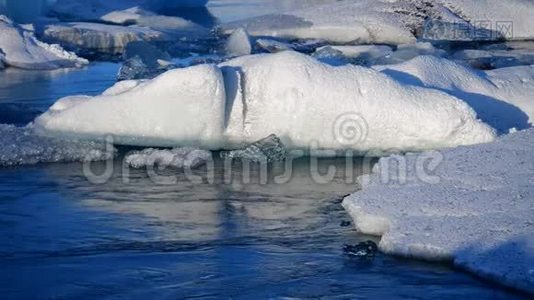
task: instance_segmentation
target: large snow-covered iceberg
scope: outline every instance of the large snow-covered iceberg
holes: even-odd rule
[[[375,167],[372,174],[361,177],[362,190],[345,198],[343,205],[352,217],[356,227],[362,233],[381,236],[379,248],[386,253],[432,260],[452,260],[455,265],[468,270],[480,276],[533,293],[534,289],[534,130],[529,129],[501,137],[493,143],[463,147],[443,151],[382,158]]]
[[[128,81],[101,96],[60,99],[50,110],[35,120],[35,124],[43,133],[89,138],[100,138],[109,134],[114,136],[117,143],[146,146],[193,146],[208,149],[237,148],[275,133],[289,149],[308,149],[312,146],[328,149],[350,149],[360,151],[400,151],[430,149],[491,141],[494,137],[493,129],[478,120],[473,110],[463,102],[441,91],[405,85],[389,76],[369,68],[354,66],[332,67],[305,55],[290,51],[283,53],[242,57],[220,65],[203,65],[169,71],[150,81]]]
[[[0,15],[0,65],[4,65],[26,69],[51,69],[75,67],[79,67],[89,63],[87,60],[77,57],[74,53],[68,52],[58,45],[47,44],[40,41],[36,38],[33,32],[24,29],[5,16]]]
[[[221,26],[222,32],[229,33],[238,28],[245,28],[251,36],[267,36],[291,39],[321,39],[338,43],[355,43],[359,44],[372,43],[401,44],[415,42],[416,38],[423,38],[433,40],[489,40],[504,39],[513,40],[530,39],[534,37],[534,24],[530,15],[534,8],[534,2],[521,0],[502,1],[498,0],[441,0],[435,1],[413,0],[363,0],[357,1],[343,0],[337,2],[283,13],[257,17],[245,20],[232,22]]]

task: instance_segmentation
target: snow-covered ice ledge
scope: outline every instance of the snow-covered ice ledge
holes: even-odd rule
[[[362,233],[381,236],[379,247],[385,253],[431,260],[451,260],[457,266],[480,276],[534,294],[534,128],[504,136],[492,143],[448,149],[441,152],[430,152],[387,157],[380,160],[371,174],[359,178],[363,189],[345,198],[343,205],[355,221],[356,228]]]

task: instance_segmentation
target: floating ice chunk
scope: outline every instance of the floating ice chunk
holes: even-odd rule
[[[168,53],[162,51],[150,44],[143,41],[130,42],[126,47],[123,57],[125,60],[119,71],[118,78],[119,81],[123,80],[140,79],[151,79],[175,67],[170,61],[171,59]]]
[[[492,143],[445,150],[439,153],[435,152],[390,157],[381,159],[374,169],[372,175],[360,178],[363,189],[346,198],[342,204],[353,218],[356,228],[362,233],[382,236],[379,247],[385,253],[435,260],[453,260],[454,264],[487,279],[530,292],[534,292],[534,278],[531,270],[534,263],[534,191],[532,184],[534,176],[534,162],[532,155],[534,148],[534,129],[529,129],[505,136]]]
[[[66,51],[58,45],[52,45],[41,42],[35,36],[33,32],[25,30],[4,16],[0,16],[0,47],[2,54],[0,54],[0,63],[9,66],[26,69],[51,69],[79,67],[89,63],[87,60],[80,58],[73,53]]]
[[[427,42],[417,42],[413,44],[408,44],[398,45],[397,49],[393,52],[389,54],[382,57],[376,58],[375,64],[395,64],[407,61],[419,56],[426,55],[430,55],[438,57],[443,57],[447,56],[447,51],[434,47],[431,43]]]
[[[383,45],[369,45],[347,46],[335,46],[331,45],[329,46],[324,46],[317,49],[313,56],[324,62],[328,62],[329,57],[335,60],[350,63],[361,65],[372,65],[383,61],[392,54],[393,50],[391,47]]]
[[[149,81],[120,83],[118,87],[88,101],[81,101],[76,104],[59,110],[53,108],[35,120],[35,124],[50,134],[91,139],[100,139],[109,134],[113,135],[115,143],[132,145],[174,147],[178,145],[200,147],[208,149],[218,149],[221,144],[224,120],[225,95],[223,78],[220,69],[212,65],[202,65],[189,68],[171,70]],[[59,105],[66,100],[61,99]]]
[[[199,25],[179,17],[175,17],[158,15],[152,12],[144,10],[138,7],[133,7],[123,10],[113,11],[101,17],[100,20],[111,23],[123,25],[132,25],[134,24],[139,26],[146,27],[173,35],[182,37],[184,35],[194,33],[197,35],[203,33],[207,33],[207,29]]]
[[[63,23],[59,24],[46,25],[43,34],[43,38],[54,43],[59,43],[67,48],[90,54],[95,52],[102,53],[109,53],[114,54],[123,52],[126,45],[131,42],[136,41],[158,42],[167,41],[171,41],[171,37],[162,32],[147,28],[134,26],[122,26],[91,23]]]
[[[290,44],[270,39],[257,39],[256,42],[256,46],[261,49],[267,52],[271,53],[275,53],[283,51],[292,50],[295,48]]]
[[[240,28],[236,30],[229,36],[225,46],[226,52],[229,56],[238,56],[247,55],[251,54],[252,50],[251,42],[247,33],[244,29]]]
[[[0,124],[0,133],[2,137],[2,142],[0,145],[0,167],[20,165],[25,165],[41,163],[62,162],[95,161],[111,159],[115,153],[114,148],[103,143],[97,142],[71,140],[49,137],[44,137],[36,135],[31,127],[16,127],[12,125]]]
[[[223,152],[222,156],[226,158],[237,158],[250,161],[257,162],[268,162],[281,161],[285,159],[287,155],[287,151],[283,143],[277,136],[273,134],[267,137],[253,143],[241,150],[235,150],[227,152]]]
[[[482,69],[491,69],[524,65],[530,65],[534,64],[534,49],[531,43],[510,42],[512,43],[501,44],[503,48],[495,47],[487,47],[483,49],[471,49],[461,50],[454,53],[453,58],[456,60],[465,62],[475,68]]]
[[[195,168],[199,167],[212,159],[212,153],[209,151],[201,150],[193,148],[175,148],[167,150],[157,149],[152,149],[150,148],[128,154],[125,158],[125,162],[129,165],[135,168],[150,167],[164,167],[187,168]]]
[[[534,102],[531,97],[534,93],[534,68],[530,66],[506,68],[484,72],[471,69],[446,59],[429,56],[421,56],[401,64],[384,66],[376,68],[406,84],[431,88],[441,90],[465,101],[477,112],[478,117],[495,128],[501,133],[507,133],[511,128],[522,129],[530,127],[534,119]]]

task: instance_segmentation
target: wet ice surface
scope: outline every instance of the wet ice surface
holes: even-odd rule
[[[46,298],[113,298],[253,297],[336,297],[347,298],[364,297],[433,298],[467,296],[506,298],[520,297],[443,266],[393,258],[380,254],[372,260],[360,260],[343,255],[344,244],[356,244],[370,238],[358,234],[349,226],[340,225],[349,218],[340,205],[341,196],[354,190],[354,184],[345,184],[344,159],[323,159],[319,164],[322,175],[329,164],[339,169],[334,180],[326,185],[317,184],[310,178],[310,160],[296,160],[292,179],[287,184],[274,184],[271,176],[282,174],[282,165],[272,165],[267,185],[259,184],[257,169],[252,168],[251,184],[242,184],[240,168],[236,165],[233,184],[225,184],[221,163],[216,164],[215,183],[194,184],[184,179],[185,175],[174,169],[158,171],[159,175],[176,175],[177,182],[170,185],[155,185],[143,169],[131,169],[126,184],[118,162],[112,179],[102,185],[92,185],[83,177],[81,164],[55,164],[0,170],[0,234],[3,238],[0,247],[0,291],[7,299],[26,298],[36,295]],[[357,159],[354,164],[354,174],[361,174]],[[97,173],[105,163],[97,163],[92,166]],[[201,168],[194,174],[204,176],[205,169]]]

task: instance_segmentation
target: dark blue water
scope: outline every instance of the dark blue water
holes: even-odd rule
[[[328,184],[315,184],[310,175],[309,158],[296,161],[291,182],[280,185],[269,179],[267,184],[260,184],[253,168],[251,183],[242,184],[240,168],[234,171],[232,184],[224,181],[222,166],[218,165],[214,183],[193,184],[178,170],[164,170],[162,174],[175,174],[179,180],[173,185],[155,185],[144,170],[132,170],[126,184],[118,163],[113,177],[105,184],[93,185],[83,175],[81,164],[54,164],[4,169],[0,171],[0,264],[0,293],[7,299],[49,298],[54,299],[119,298],[283,298],[319,297],[344,299],[388,297],[429,299],[474,296],[486,298],[506,299],[518,296],[454,270],[445,265],[425,263],[380,255],[372,259],[355,259],[343,255],[342,246],[373,238],[360,235],[350,226],[340,226],[350,219],[340,206],[341,196],[356,189],[358,185],[345,183],[345,159],[324,159],[320,160],[321,171],[330,166],[336,166],[338,171],[334,180]],[[363,171],[355,158],[354,175]],[[280,171],[279,166],[272,166],[270,174],[274,176]],[[201,168],[196,174],[203,176],[206,172]]]
[[[322,170],[332,165],[337,168],[336,177],[327,184],[316,184],[310,176],[310,159],[301,159],[295,163],[291,180],[284,184],[260,184],[257,173],[252,172],[251,183],[243,184],[241,169],[235,169],[233,182],[225,182],[222,165],[217,165],[214,183],[192,183],[179,170],[164,170],[160,172],[177,175],[177,183],[170,185],[155,184],[144,170],[132,170],[128,176],[122,175],[119,156],[112,178],[103,184],[92,184],[84,177],[81,163],[61,163],[0,169],[0,293],[3,299],[27,299],[208,298],[297,298],[356,299],[360,298],[453,299],[464,297],[503,299],[522,298],[520,295],[472,277],[445,264],[426,263],[381,255],[364,260],[347,257],[342,252],[343,245],[376,238],[360,235],[350,226],[341,226],[342,221],[350,221],[340,204],[342,196],[359,189],[352,179],[347,181],[345,159],[322,159],[319,164]],[[0,72],[0,123],[25,125],[61,97],[74,94],[98,94],[114,83],[118,65],[111,63],[93,63],[84,69],[53,71],[26,71],[11,69]],[[206,16],[193,13],[192,18],[200,18],[207,22],[227,21],[301,5],[303,1],[219,1],[211,1]],[[355,175],[366,172],[356,158],[350,168]],[[270,167],[271,175],[278,173],[280,166]],[[203,168],[196,173],[205,177]],[[95,168],[103,167],[106,163],[98,163]]]

